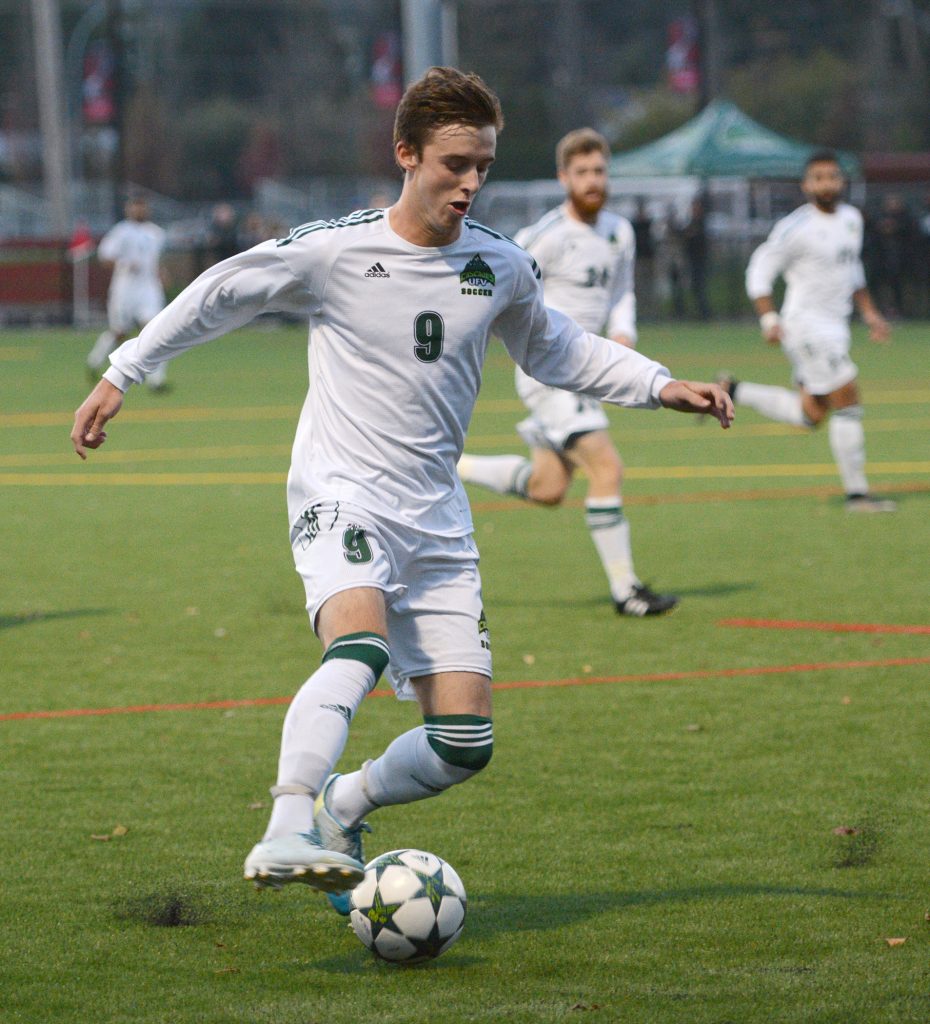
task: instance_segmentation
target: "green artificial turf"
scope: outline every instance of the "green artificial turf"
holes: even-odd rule
[[[470,895],[463,938],[435,964],[404,970],[376,963],[322,898],[299,886],[259,895],[240,879],[242,860],[266,823],[284,706],[246,703],[290,696],[319,661],[288,547],[283,481],[307,372],[303,330],[261,325],[189,353],[170,367],[170,394],[131,393],[106,445],[84,465],[69,451],[70,414],[84,396],[83,357],[93,338],[65,331],[0,334],[0,507],[3,529],[0,605],[0,768],[5,826],[0,831],[0,1021],[167,1024],[413,1024],[568,1021],[897,1024],[930,1020],[928,815],[930,420],[926,324],[900,326],[891,348],[877,348],[856,333],[873,489],[899,498],[895,516],[846,516],[826,437],[774,426],[742,408],[731,432],[668,412],[610,411],[612,429],[627,466],[625,497],[639,575],[682,598],[676,615],[648,621],[616,617],[581,513],[582,481],[561,509],[538,509],[472,489],[496,673],[495,758],[482,776],[439,799],[374,814],[368,854],[409,845],[434,851],[456,866]],[[783,358],[757,340],[754,326],[645,326],[640,346],[684,377],[709,378],[722,366],[745,379],[785,383]],[[522,450],[512,426],[522,415],[503,350],[493,346],[467,447],[485,453]],[[380,695],[361,708],[342,764],[350,769],[417,721],[415,707]],[[721,623],[736,619],[925,627],[923,633],[749,628]],[[104,709],[108,714],[30,718],[23,714]]]

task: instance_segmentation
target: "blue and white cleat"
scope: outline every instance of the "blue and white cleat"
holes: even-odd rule
[[[364,866],[359,859],[324,848],[317,830],[306,833],[296,833],[261,841],[254,846],[244,863],[244,878],[253,882],[258,889],[271,888],[277,889],[288,883],[300,882],[327,893],[341,893],[355,887],[364,878]]]
[[[362,832],[371,832],[371,828],[366,821],[352,828],[346,827],[330,812],[326,805],[326,796],[331,786],[339,776],[338,773],[330,776],[314,804],[314,824],[322,846],[335,855],[342,855],[364,865]],[[349,892],[358,882],[339,892],[331,891],[326,893],[329,901],[338,914],[348,916],[350,912]]]

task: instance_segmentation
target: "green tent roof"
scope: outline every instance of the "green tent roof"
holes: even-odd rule
[[[799,178],[809,155],[818,148],[783,136],[762,126],[729,101],[715,100],[690,121],[655,142],[613,157],[610,163],[610,175],[620,177],[669,175],[712,177],[780,178]],[[855,157],[847,153],[839,153],[840,161],[847,175],[859,175],[859,164]]]

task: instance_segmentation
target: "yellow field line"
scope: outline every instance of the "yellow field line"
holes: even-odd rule
[[[276,458],[289,455],[292,445],[280,443],[263,445],[224,445],[139,449],[102,448],[90,456],[94,463],[117,464],[138,462],[218,460],[234,460],[250,458]],[[714,435],[715,423],[704,426],[690,426],[652,430],[617,430],[621,449],[626,442],[699,439]],[[60,465],[75,465],[75,456],[64,441],[61,451],[40,453],[19,452],[0,455],[0,468]],[[469,435],[466,446],[470,450],[501,447],[522,448],[524,444],[514,432],[503,434]],[[930,419],[876,419],[868,422],[868,433],[930,429]],[[770,423],[753,423],[735,428],[740,436],[753,437],[784,436],[803,432],[789,425]]]
[[[299,412],[299,404],[282,406],[216,407],[197,407],[126,409],[120,413],[120,423],[167,423],[213,421],[255,421],[287,420],[296,424]],[[73,419],[73,411],[53,411],[45,412],[0,413],[0,428],[47,427],[71,426]],[[930,404],[930,389],[905,389],[866,391],[866,406],[884,405]],[[518,398],[480,400],[476,410],[478,414],[493,412],[525,412],[525,408]],[[780,424],[771,424],[778,430]]]
[[[128,409],[120,412],[119,423],[141,423],[148,422],[165,423],[209,421],[290,420],[296,424],[300,409],[298,404],[283,406],[233,407],[199,407]],[[71,426],[74,418],[73,412],[60,412],[0,414],[0,428],[4,427]]]
[[[47,486],[54,487],[83,486],[269,485],[282,485],[287,477],[283,472],[200,472],[178,473],[101,473],[89,468],[85,473],[0,473],[0,486]],[[832,476],[837,472],[834,463],[816,464],[779,464],[712,466],[626,467],[626,477],[631,480],[714,479]],[[910,461],[906,462],[871,462],[868,468],[871,475],[930,475],[930,461]]]
[[[239,445],[136,449],[103,448],[91,454],[92,463],[113,464],[117,463],[214,460],[235,460],[251,458],[289,458],[292,446],[288,444],[269,444],[265,445]],[[47,453],[12,453],[0,456],[0,467],[13,467],[59,465],[77,466],[77,457],[74,452],[69,450]]]

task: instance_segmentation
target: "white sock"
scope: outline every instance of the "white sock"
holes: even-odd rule
[[[631,595],[634,586],[640,583],[633,569],[629,524],[624,516],[620,496],[605,498],[590,498],[585,501],[585,518],[592,539],[608,579],[612,596],[615,601],[623,601]]]
[[[862,422],[863,410],[861,405],[855,405],[836,410],[831,413],[828,425],[828,434],[831,449],[839,471],[846,495],[868,494],[868,482],[864,471],[865,459],[865,440]]]
[[[509,493],[526,498],[526,489],[532,467],[526,458],[518,455],[478,456],[462,454],[457,467],[460,478],[465,482],[481,485],[501,494]]]
[[[800,396],[797,392],[781,387],[744,382],[738,382],[734,392],[734,400],[737,404],[748,406],[769,419],[801,427],[812,426],[803,413]]]
[[[475,774],[475,770],[452,765],[441,759],[429,743],[425,726],[419,726],[397,737],[379,758],[366,764],[363,770],[338,777],[328,794],[328,808],[340,822],[353,826],[378,807],[407,803],[433,797],[453,785],[464,781]]]
[[[265,839],[295,832],[306,832],[313,824],[313,802],[343,751],[348,734],[349,724],[361,702],[376,682],[374,670],[367,665],[352,659],[334,658],[323,663],[299,690],[288,709],[283,727],[277,781],[278,786],[295,788],[304,792],[289,792],[276,796]]]
[[[116,336],[113,331],[108,329],[101,333],[87,357],[87,363],[90,368],[94,370],[98,370],[102,367],[110,354],[116,346]]]

